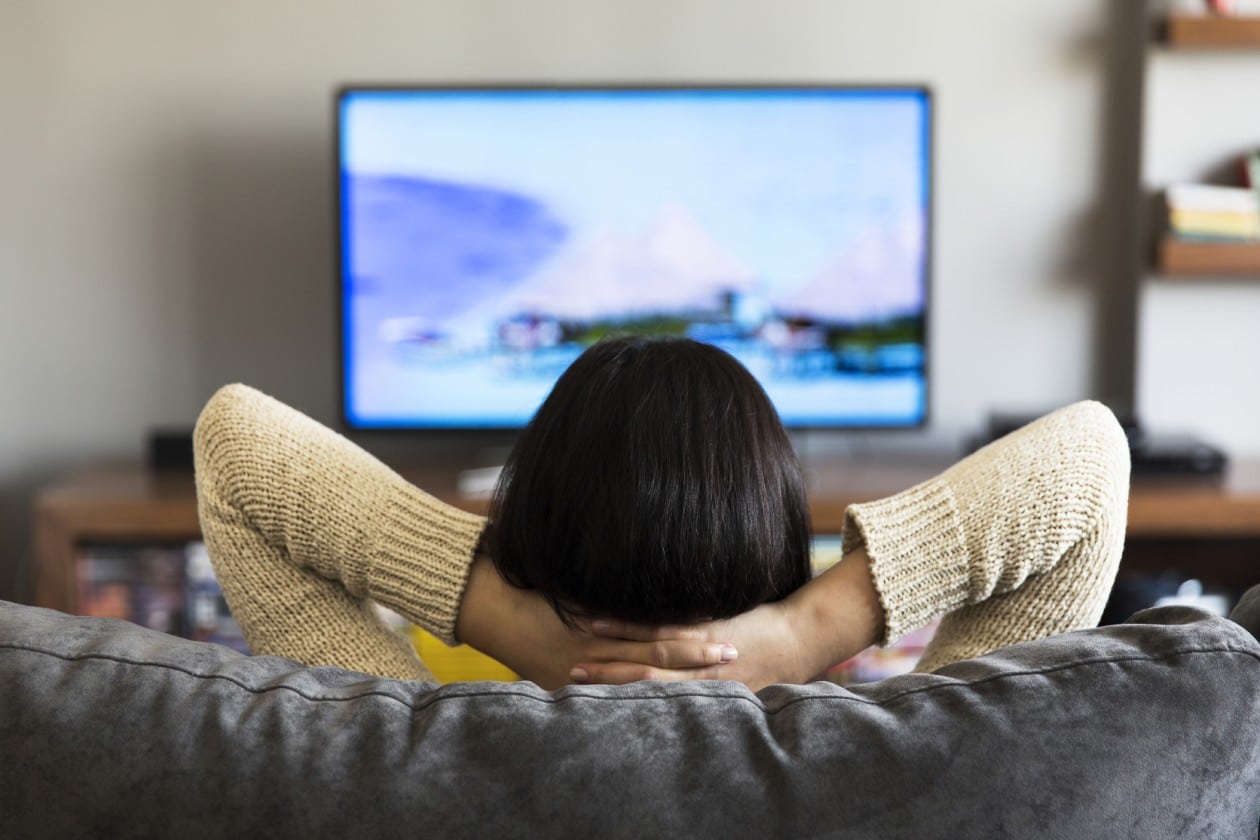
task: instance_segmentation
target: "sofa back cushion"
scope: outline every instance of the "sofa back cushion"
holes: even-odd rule
[[[442,686],[378,679],[334,668],[308,668],[274,657],[245,657],[225,648],[181,640],[118,621],[77,617],[0,602],[0,818],[9,836],[534,836],[538,834],[583,836],[1096,837],[1255,837],[1260,808],[1260,644],[1235,623],[1182,607],[1147,611],[1125,624],[1019,645],[927,675],[911,675],[848,689],[825,683],[751,691],[733,682],[642,683],[621,687],[581,686],[546,692],[529,683],[470,683]]]

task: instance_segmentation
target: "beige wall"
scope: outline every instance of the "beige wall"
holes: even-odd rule
[[[315,2],[308,0],[0,0],[0,157],[4,179],[0,201],[0,597],[25,597],[30,493],[38,484],[90,460],[139,456],[149,428],[191,423],[203,399],[223,381],[246,380],[327,420],[335,418],[330,135],[330,91],[345,81],[541,80],[927,81],[937,94],[937,227],[931,334],[934,387],[931,430],[888,439],[868,435],[810,442],[810,448],[955,447],[994,408],[1036,410],[1091,395],[1125,394],[1125,361],[1100,358],[1100,317],[1126,235],[1103,169],[1115,129],[1108,98],[1134,95],[1109,81],[1108,44],[1118,5],[1101,0],[1018,3],[1002,0],[863,2],[852,0],[604,0],[438,0]]]
[[[1149,275],[1140,286],[1137,382],[1137,403],[1143,415],[1159,419],[1165,428],[1192,431],[1221,444],[1234,453],[1260,454],[1260,295],[1260,285],[1253,281],[1201,280],[1171,283]],[[1260,85],[1260,54],[1254,50],[1180,51],[1153,49],[1148,52],[1142,185],[1147,194],[1156,195],[1168,184],[1188,181],[1237,182],[1239,156],[1260,146],[1260,109],[1255,106]],[[1239,9],[1260,15],[1259,0],[1245,0]],[[1193,9],[1185,0],[1177,0],[1175,7]]]

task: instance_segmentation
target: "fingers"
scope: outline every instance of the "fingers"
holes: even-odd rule
[[[625,662],[604,662],[576,665],[570,672],[570,682],[577,684],[602,684],[621,685],[643,680],[723,680],[721,665],[709,667],[680,670],[658,668],[651,666]]]
[[[644,642],[594,638],[585,644],[581,658],[588,661],[634,663],[665,670],[691,669],[730,663],[738,658],[738,651],[732,644],[671,639]]]
[[[692,625],[649,626],[609,619],[592,621],[587,628],[592,635],[582,644],[581,663],[572,669],[569,679],[575,683],[623,684],[641,680],[690,680],[723,679],[721,669],[738,659],[739,653],[735,646],[720,640],[721,624],[714,622]]]

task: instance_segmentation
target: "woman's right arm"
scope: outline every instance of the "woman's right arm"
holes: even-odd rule
[[[968,456],[936,478],[886,499],[850,507],[844,529],[845,556],[841,563],[777,604],[763,605],[733,620],[688,628],[615,628],[616,633],[642,639],[665,639],[679,633],[731,642],[742,652],[738,666],[725,666],[708,678],[742,680],[753,686],[807,679],[856,652],[863,637],[887,643],[939,616],[945,616],[918,669],[930,670],[1010,644],[1096,625],[1106,602],[1123,548],[1129,480],[1128,444],[1114,416],[1100,404],[1084,402],[1058,410]],[[643,668],[629,663],[595,663],[584,669],[592,681],[621,682],[642,677]],[[658,677],[690,678],[685,674],[657,672]]]
[[[845,516],[844,547],[864,546],[872,560],[871,572],[885,608],[887,643],[941,615],[942,621],[917,667],[926,672],[1012,644],[1096,626],[1106,604],[1121,558],[1127,517],[1130,463],[1128,440],[1113,414],[1098,402],[1081,402],[1059,409],[974,452],[935,478],[887,499],[852,506]]]

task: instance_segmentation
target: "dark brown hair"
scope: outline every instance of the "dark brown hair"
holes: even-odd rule
[[[728,617],[788,594],[809,580],[809,515],[799,463],[771,402],[753,376],[731,354],[692,340],[624,337],[599,342],[588,349],[562,375],[510,453],[493,498],[487,546],[501,575],[514,586],[540,591],[567,622],[576,617],[601,616],[653,624]]]

